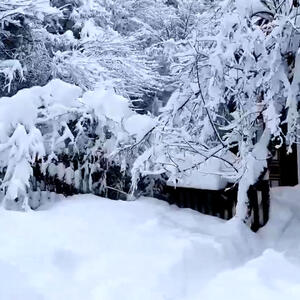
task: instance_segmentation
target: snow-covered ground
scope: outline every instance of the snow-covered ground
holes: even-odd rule
[[[216,218],[203,215],[188,209],[180,209],[161,201],[145,198],[131,202],[113,201],[89,195],[72,197],[55,203],[41,211],[24,213],[0,210],[0,300],[66,300],[215,300],[219,299],[242,300],[300,300],[300,201],[300,188],[273,189],[272,217],[267,227],[256,234],[234,221],[225,222]]]

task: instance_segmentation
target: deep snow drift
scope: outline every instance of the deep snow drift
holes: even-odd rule
[[[300,299],[300,208],[296,202],[300,196],[300,188],[273,189],[272,218],[268,226],[255,235],[246,228],[234,221],[225,222],[216,218],[203,215],[188,209],[180,209],[158,200],[144,198],[136,201],[126,202],[108,200],[89,195],[72,197],[55,203],[41,211],[24,213],[0,210],[0,283],[0,300],[34,300],[38,299],[57,300],[177,300],[256,299],[271,300]]]

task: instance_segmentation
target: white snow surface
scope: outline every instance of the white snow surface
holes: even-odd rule
[[[127,117],[133,114],[133,111],[129,107],[128,100],[121,96],[117,95],[112,91],[106,90],[102,88],[95,91],[89,91],[84,94],[83,98],[83,102],[90,107],[95,110],[95,113],[99,116],[104,116],[112,120],[120,123],[122,119]]]
[[[170,178],[167,183],[169,186],[189,188],[209,190],[219,190],[223,189],[227,186],[230,181],[228,177],[232,171],[231,167],[227,163],[223,161],[219,158],[213,157],[209,157],[208,159],[204,156],[198,154],[181,152],[173,155],[176,157],[177,166],[167,166],[166,168],[173,174]],[[221,153],[218,157],[224,158],[224,159],[233,164],[235,164],[238,158],[232,153],[228,152],[226,153]],[[177,167],[182,170],[188,170],[179,174],[178,174]]]
[[[257,234],[251,233],[246,226],[238,223],[235,219],[227,222],[186,209],[180,209],[158,200],[147,198],[126,202],[109,200],[90,195],[76,196],[56,201],[42,210],[28,213],[0,210],[0,277],[1,283],[0,300],[62,300],[66,299],[79,300],[212,300],[220,299],[231,300],[272,300],[300,300],[300,241],[299,237],[300,219],[300,187],[276,189],[272,191],[271,219],[268,225]]]

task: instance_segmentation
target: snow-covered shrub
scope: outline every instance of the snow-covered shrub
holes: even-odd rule
[[[124,197],[129,188],[128,165],[131,160],[126,161],[124,156],[116,155],[119,148],[123,149],[134,143],[139,141],[144,132],[154,122],[150,117],[139,115],[130,109],[129,101],[122,97],[115,94],[113,90],[101,89],[84,93],[80,88],[58,80],[53,80],[43,87],[36,87],[22,90],[12,97],[6,97],[0,98],[0,153],[1,187],[4,192],[4,206],[11,209],[26,209],[30,207],[28,196],[31,191],[42,190],[66,194],[83,193],[91,193],[113,197]],[[140,126],[136,127],[138,121]]]

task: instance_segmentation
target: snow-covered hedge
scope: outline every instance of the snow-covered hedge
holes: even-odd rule
[[[123,160],[116,154],[120,148],[125,148],[138,141],[155,121],[148,116],[141,116],[130,109],[129,102],[121,96],[117,95],[111,90],[100,89],[84,93],[81,88],[58,80],[53,80],[43,87],[35,87],[19,91],[15,96],[0,98],[0,157],[1,185],[5,207],[12,209],[27,209],[31,206],[29,196],[30,192],[37,190],[47,190],[69,194],[78,192],[102,194],[107,192],[108,187],[113,190],[128,190],[129,181],[126,174],[128,163],[125,159],[127,155],[122,155]]]

